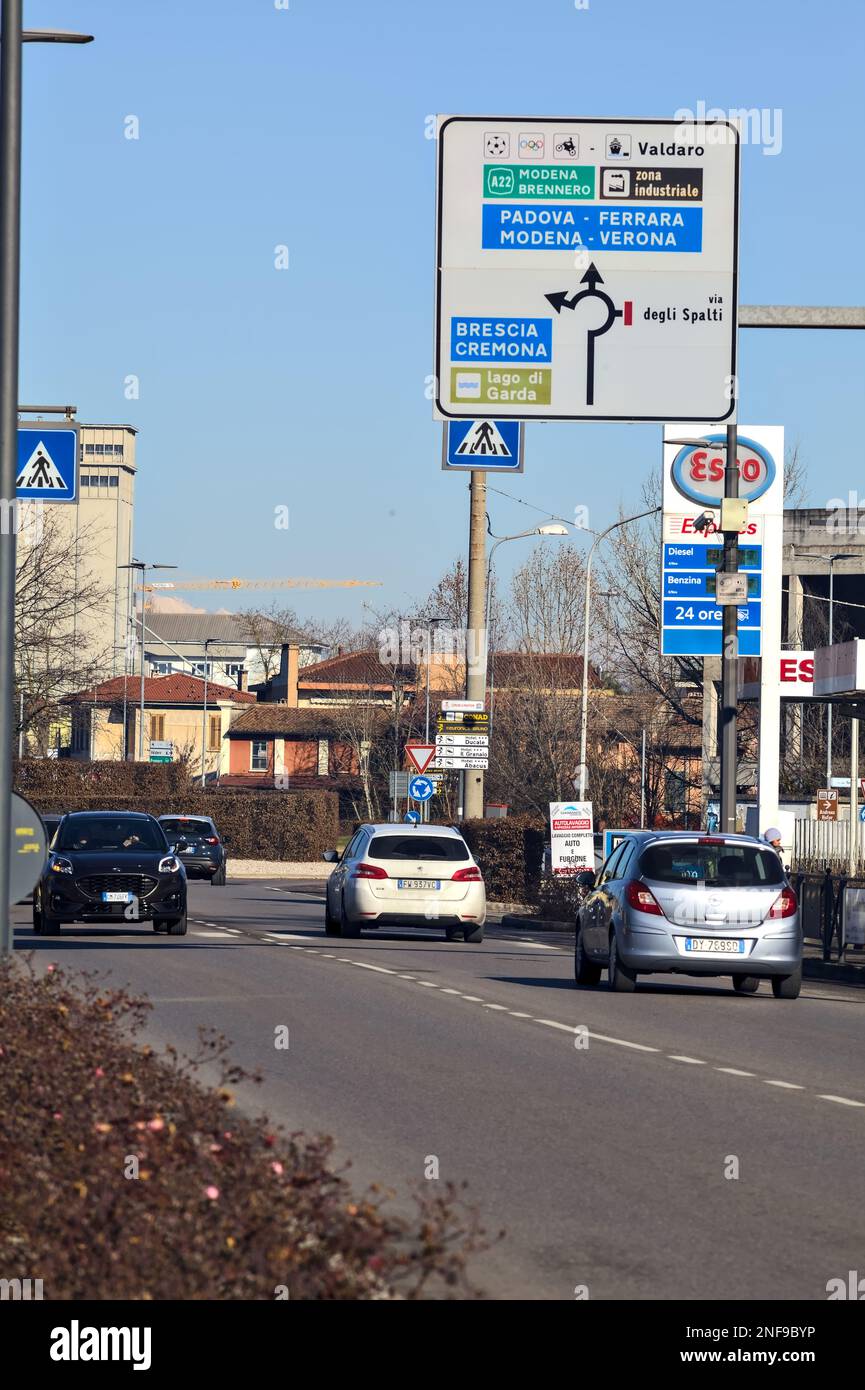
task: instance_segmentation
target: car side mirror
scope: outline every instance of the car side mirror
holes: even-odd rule
[[[591,870],[582,870],[577,874],[576,879],[577,886],[584,889],[590,889],[594,887],[596,876],[595,872]]]
[[[339,858],[339,855],[337,851],[333,849],[328,849],[322,853],[322,859],[327,862],[332,863],[338,862]]]

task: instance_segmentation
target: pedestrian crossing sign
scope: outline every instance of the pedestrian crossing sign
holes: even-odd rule
[[[523,472],[523,442],[524,430],[522,422],[511,420],[485,420],[450,420],[443,425],[443,455],[442,466],[445,470],[456,469],[482,469],[488,471]]]
[[[17,446],[16,494],[19,499],[44,500],[59,502],[74,502],[77,497],[78,429],[74,426],[56,426],[35,422],[19,426]]]

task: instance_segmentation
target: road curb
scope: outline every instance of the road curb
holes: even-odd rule
[[[511,913],[503,913],[500,918],[500,925],[505,928],[549,932],[559,932],[563,934],[573,934],[575,927],[575,923],[543,918],[535,916],[527,916]]]
[[[810,959],[806,957],[803,961],[803,979],[841,983],[865,989],[865,967],[837,962],[827,962],[817,959]]]

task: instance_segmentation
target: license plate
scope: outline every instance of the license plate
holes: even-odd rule
[[[686,938],[685,948],[686,952],[697,953],[712,953],[745,954],[745,941],[741,939],[697,938]]]
[[[435,891],[439,890],[441,885],[439,880],[415,879],[398,879],[398,889]]]
[[[129,892],[117,891],[104,891],[101,896],[101,901],[108,903],[127,903],[131,901],[131,895]]]

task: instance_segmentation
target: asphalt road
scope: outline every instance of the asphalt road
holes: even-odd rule
[[[331,1133],[358,1186],[374,1179],[408,1194],[435,1155],[441,1179],[466,1180],[489,1229],[507,1228],[507,1238],[474,1264],[474,1277],[490,1298],[571,1299],[582,1285],[592,1299],[825,1299],[828,1279],[865,1269],[865,997],[855,989],[806,982],[799,1001],[776,1001],[765,984],[757,996],[736,996],[727,980],[703,983],[670,976],[639,985],[635,996],[573,987],[572,941],[489,928],[484,944],[447,943],[434,931],[380,932],[350,942],[324,937],[320,891],[258,882],[190,885],[190,934],[184,939],[71,925],[53,939],[33,937],[27,908],[16,908],[17,946],[73,968],[101,969],[154,1001],[150,1036],[194,1050],[199,1026],[217,1027],[233,1040],[233,1057],[266,1079],[248,1095],[288,1129]],[[290,1029],[290,1048],[276,1050],[274,1029]]]

